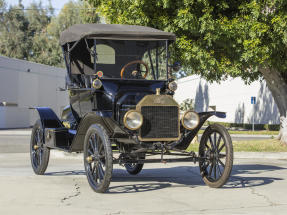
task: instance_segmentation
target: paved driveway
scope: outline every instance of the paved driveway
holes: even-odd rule
[[[207,187],[202,181],[197,164],[188,163],[146,164],[142,172],[136,176],[129,176],[124,169],[118,165],[114,165],[113,177],[108,194],[97,194],[90,189],[83,171],[83,165],[81,156],[64,156],[58,153],[52,153],[46,176],[37,176],[32,172],[29,155],[29,130],[21,132],[9,131],[0,131],[0,214],[64,214],[82,214],[86,213],[101,214],[222,214],[286,214],[287,208],[287,160],[277,158],[287,158],[286,153],[278,154],[239,153],[235,154],[234,168],[229,182],[224,188],[214,189]]]
[[[45,176],[36,176],[32,172],[28,153],[0,153],[0,214],[92,214],[201,214],[286,214],[287,206],[287,161],[272,159],[236,159],[231,178],[227,185],[221,189],[213,189],[204,185],[199,174],[197,165],[190,163],[146,164],[143,171],[137,176],[129,176],[125,170],[117,165],[114,166],[113,179],[108,193],[104,194],[93,193],[88,184],[83,169],[82,159],[71,157],[60,158],[53,153]]]

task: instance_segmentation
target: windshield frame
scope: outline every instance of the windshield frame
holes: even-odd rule
[[[156,48],[157,54],[156,52],[155,62],[152,61],[152,58],[150,53],[150,49],[148,50],[147,50],[149,58],[150,68],[149,68],[151,72],[153,79],[150,81],[157,80],[168,80],[168,64],[170,56],[169,53],[169,40],[160,40],[158,41],[163,41],[165,44],[162,49],[163,50],[158,50],[159,48],[160,47]],[[165,70],[164,75],[165,73],[165,79],[159,79],[159,70],[158,65],[159,57],[165,50]],[[94,74],[97,74],[97,50],[96,48],[97,42],[98,39],[93,39],[94,41],[94,47],[95,47],[93,51],[95,53],[94,56]],[[149,42],[153,42],[156,40],[145,40],[143,41]],[[128,79],[126,78],[111,78],[114,79],[124,79],[122,80]],[[108,77],[107,77],[103,77],[103,79],[112,79]],[[134,41],[141,41],[139,40],[131,40]],[[131,78],[128,78],[129,81]],[[104,39],[99,39],[102,40]],[[134,79],[137,80],[139,79]],[[155,69],[154,67],[155,65]]]

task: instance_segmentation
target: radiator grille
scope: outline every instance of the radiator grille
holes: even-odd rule
[[[141,138],[176,138],[179,136],[178,113],[178,107],[176,106],[144,106],[142,107],[141,108],[141,112],[143,116],[143,124],[140,130],[140,134]]]

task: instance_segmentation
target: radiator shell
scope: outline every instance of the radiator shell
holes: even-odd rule
[[[139,131],[139,141],[175,141],[180,139],[180,127],[179,110],[179,106],[175,100],[171,96],[167,95],[147,95],[137,104],[136,109],[142,113],[143,117],[143,124]]]

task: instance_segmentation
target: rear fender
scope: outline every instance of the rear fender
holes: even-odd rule
[[[63,149],[68,150],[69,146],[69,142],[70,136],[68,132],[68,129],[64,127],[64,126],[60,120],[52,109],[47,107],[36,107],[30,109],[36,109],[39,115],[41,124],[42,125],[45,145],[49,148],[59,148]]]
[[[215,116],[219,118],[226,118],[226,113],[224,112],[211,111],[209,112],[202,112],[198,113],[200,120],[199,125],[194,129],[190,131],[186,129],[183,130],[183,137],[178,143],[176,146],[176,148],[184,150],[186,150],[190,143],[193,139],[198,133],[198,132],[201,128],[207,119],[211,117],[211,116]]]
[[[36,109],[40,117],[40,118],[43,128],[59,128],[64,127],[62,123],[55,113],[51,108],[47,107],[35,107],[30,109]]]

